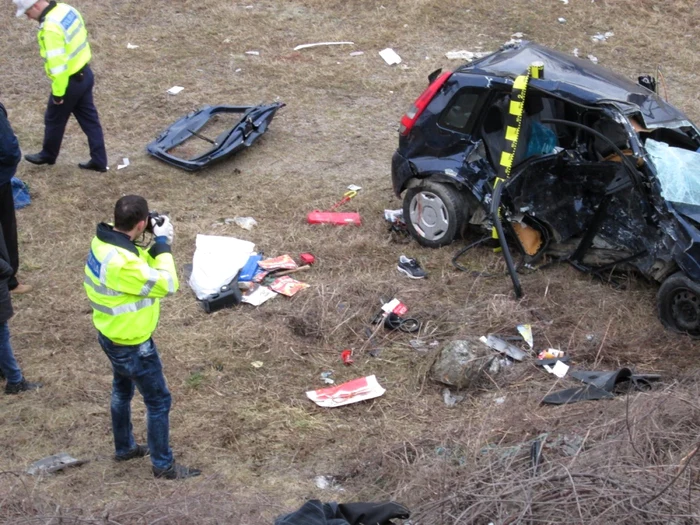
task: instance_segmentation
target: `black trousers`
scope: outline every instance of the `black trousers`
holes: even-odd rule
[[[11,291],[18,286],[16,275],[19,265],[18,244],[18,240],[16,218],[11,183],[7,183],[0,185],[0,223],[8,252],[9,256],[9,262],[13,269],[13,273],[8,282],[8,286]]]
[[[69,83],[62,104],[58,105],[53,102],[53,97],[50,95],[45,115],[45,130],[43,146],[41,156],[51,161],[55,161],[59,154],[67,122],[72,113],[87,137],[90,151],[91,160],[100,167],[107,167],[107,158],[103,132],[93,98],[94,76],[89,66],[86,65],[81,72],[70,77]]]

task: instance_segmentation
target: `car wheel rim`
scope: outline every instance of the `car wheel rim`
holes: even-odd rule
[[[411,222],[416,230],[423,238],[433,241],[438,241],[446,234],[449,227],[449,216],[447,208],[442,200],[435,193],[425,191],[417,194],[412,198],[409,209]]]
[[[696,294],[692,291],[687,289],[681,289],[675,293],[671,301],[671,312],[674,320],[681,331],[687,332],[696,335],[700,334],[700,300]]]

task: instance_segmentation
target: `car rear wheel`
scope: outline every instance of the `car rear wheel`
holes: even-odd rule
[[[407,190],[403,202],[404,219],[411,233],[421,245],[428,247],[435,248],[452,243],[464,225],[467,212],[464,199],[457,189],[450,185],[433,182],[427,182],[421,185],[413,187]]]
[[[694,338],[700,338],[700,286],[681,272],[677,272],[666,279],[662,284],[657,295],[657,305],[659,318],[664,326],[670,330],[681,333],[686,333]]]

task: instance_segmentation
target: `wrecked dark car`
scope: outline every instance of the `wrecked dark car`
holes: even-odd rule
[[[402,118],[398,148],[392,159],[393,188],[397,196],[403,195],[404,220],[411,234],[423,246],[436,247],[450,244],[469,224],[488,232],[484,239],[497,236],[518,298],[522,293],[517,270],[523,266],[535,267],[545,259],[569,262],[578,269],[605,277],[616,269],[632,269],[651,280],[661,283],[657,298],[658,313],[663,325],[672,330],[700,338],[700,152],[700,134],[697,127],[680,111],[657,95],[655,78],[644,76],[636,83],[592,63],[524,41],[448,72],[431,74],[429,87]],[[513,253],[519,255],[520,266],[514,264]]]
[[[165,162],[188,171],[196,171],[233,155],[241,150],[251,146],[267,129],[276,112],[285,105],[282,102],[267,105],[249,106],[234,106],[230,105],[206,106],[183,117],[174,123],[147,146],[147,152]],[[234,121],[214,138],[206,136],[202,130],[214,120],[224,116],[233,117]],[[184,157],[174,152],[192,138],[203,142],[208,145],[205,151]]]

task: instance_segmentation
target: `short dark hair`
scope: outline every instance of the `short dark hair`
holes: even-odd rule
[[[149,211],[147,202],[143,197],[135,195],[126,195],[119,199],[115,205],[114,214],[114,227],[119,230],[124,231],[130,231],[141,221],[147,219]]]

